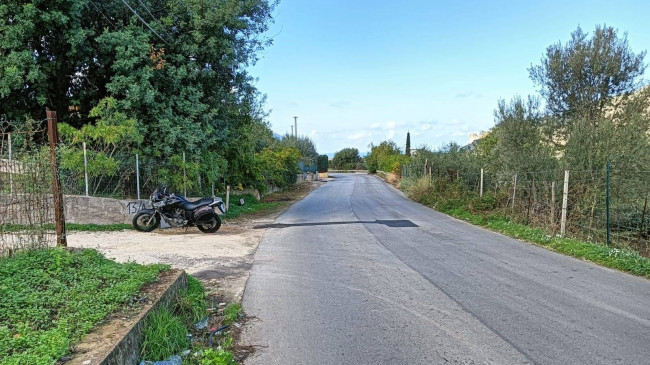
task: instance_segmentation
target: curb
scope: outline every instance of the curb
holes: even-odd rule
[[[115,318],[99,326],[86,336],[83,341],[75,346],[75,353],[72,359],[65,364],[73,365],[88,365],[137,364],[140,359],[140,351],[144,338],[143,330],[147,316],[162,307],[169,307],[177,297],[179,291],[187,287],[187,277],[185,272],[181,270],[171,270],[171,277],[165,277],[162,292],[158,297],[145,304],[143,308],[138,315],[132,318]],[[95,344],[104,342],[108,345],[99,347]]]

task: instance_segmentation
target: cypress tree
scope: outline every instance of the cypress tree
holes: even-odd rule
[[[410,138],[410,132],[407,132],[406,146],[405,151],[405,155],[407,156],[411,156]]]

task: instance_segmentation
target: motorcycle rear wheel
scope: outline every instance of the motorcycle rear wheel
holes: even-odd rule
[[[201,232],[206,233],[212,233],[217,232],[220,228],[222,223],[220,218],[218,214],[214,212],[206,215],[200,218],[200,220],[195,223],[197,227]]]
[[[159,220],[158,216],[154,214],[153,218],[150,212],[141,211],[136,214],[133,219],[132,223],[135,229],[142,232],[150,232],[154,230],[159,224]]]

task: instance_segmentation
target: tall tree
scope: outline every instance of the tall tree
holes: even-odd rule
[[[579,27],[571,34],[571,40],[565,44],[559,42],[547,48],[540,64],[529,68],[530,77],[539,87],[548,109],[555,118],[554,123],[562,128],[576,118],[595,119],[603,114],[606,110],[625,102],[628,96],[642,85],[641,77],[646,67],[644,63],[645,51],[635,54],[629,47],[626,32],[620,38],[616,29],[603,25],[596,27],[591,37]]]
[[[411,147],[410,136],[410,132],[407,132],[406,145],[405,151],[405,155],[410,157],[411,155]]]

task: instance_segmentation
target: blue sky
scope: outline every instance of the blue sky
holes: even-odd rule
[[[559,41],[566,42],[579,24],[588,33],[598,24],[606,24],[627,32],[632,51],[639,52],[650,49],[650,1],[429,1],[407,0],[399,1],[377,0],[282,0],[274,12],[275,22],[266,36],[274,38],[274,44],[262,53],[260,61],[249,70],[258,79],[257,88],[267,96],[267,108],[272,129],[279,134],[290,132],[294,116],[298,116],[298,133],[312,137],[320,153],[332,153],[346,147],[356,147],[364,154],[370,144],[391,138],[403,147],[407,131],[411,132],[411,147],[425,145],[436,148],[450,141],[465,144],[470,133],[488,130],[494,125],[493,112],[499,98],[509,99],[515,95],[538,94],[528,75],[528,68],[539,61],[546,47]]]

